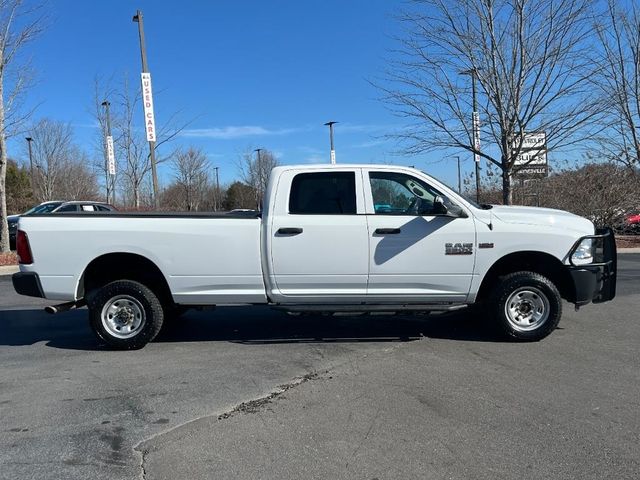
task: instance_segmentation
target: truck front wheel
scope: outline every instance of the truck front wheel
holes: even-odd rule
[[[141,348],[149,342],[153,340],[160,330],[163,322],[163,307],[154,292],[144,285],[138,282],[127,280],[118,280],[101,287],[92,297],[89,303],[89,316],[90,324],[96,335],[112,347],[117,349],[128,350]]]
[[[562,302],[560,294],[555,286],[548,278],[533,272],[522,271],[513,273],[500,278],[492,296],[491,307],[493,316],[496,320],[498,329],[509,338],[527,341],[538,341],[550,334],[557,326],[562,314]]]

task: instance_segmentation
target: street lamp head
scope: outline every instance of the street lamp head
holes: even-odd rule
[[[104,106],[109,106],[110,104],[110,102],[106,100],[102,102],[101,105]]]
[[[28,143],[29,142],[33,141],[33,138],[31,137],[25,137],[25,139]]]
[[[138,23],[139,21],[139,14],[137,14],[132,17],[132,21]]]
[[[254,152],[258,152],[258,153],[262,151],[264,149],[260,148],[256,148],[258,149],[254,149]]]
[[[331,126],[340,122],[335,121],[330,121],[324,124],[326,126]]]

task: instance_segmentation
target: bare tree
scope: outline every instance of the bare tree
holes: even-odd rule
[[[601,148],[599,154],[610,160],[618,161],[630,167],[640,165],[640,8],[636,2],[630,2],[626,8],[616,0],[608,0],[606,14],[596,17],[595,28],[600,47],[593,49],[593,62],[597,68],[591,80],[601,95],[602,102],[597,106],[605,112],[608,128],[595,139]]]
[[[206,156],[201,150],[191,147],[185,151],[179,151],[175,156],[172,162],[177,185],[178,185],[183,207],[188,211],[197,210],[205,198],[208,188],[208,177],[209,163]]]
[[[449,148],[463,149],[478,154],[501,170],[504,203],[511,203],[511,177],[516,171],[515,162],[523,147],[524,133],[545,131],[549,150],[575,145],[582,138],[579,134],[594,118],[586,83],[590,65],[585,50],[590,33],[589,0],[413,0],[413,9],[400,17],[407,29],[406,37],[402,38],[396,60],[392,61],[385,82],[378,82],[385,100],[396,114],[411,121],[406,129],[392,135],[406,145],[404,151],[411,154]],[[478,85],[478,109],[484,146],[479,150],[474,147],[470,88],[471,80],[465,73],[476,77]]]
[[[18,129],[30,115],[31,111],[25,111],[21,108],[20,101],[30,79],[28,65],[16,65],[18,53],[28,43],[38,36],[42,29],[42,18],[34,15],[36,9],[25,7],[23,0],[0,0],[0,252],[9,252],[9,237],[7,219],[6,191],[7,151],[6,138]],[[19,26],[17,31],[13,31],[15,26]]]
[[[61,178],[63,179],[56,187],[56,195],[60,198],[67,200],[98,200],[98,187],[97,178],[95,172],[91,167],[91,161],[88,155],[74,146],[71,150],[72,156],[63,164]]]
[[[46,201],[55,199],[66,200],[91,199],[97,198],[97,180],[88,155],[73,143],[73,131],[70,125],[62,122],[45,118],[40,120],[32,127],[31,132],[35,170],[34,176],[37,201]]]
[[[265,149],[259,149],[253,152],[248,151],[241,155],[238,165],[241,179],[245,184],[253,188],[255,195],[255,205],[257,209],[261,209],[263,197],[266,190],[271,170],[279,164],[278,160],[273,153]]]
[[[65,176],[66,166],[76,153],[72,140],[72,130],[69,124],[45,118],[39,121],[32,127],[31,132],[35,173],[34,177],[36,189],[36,195],[39,201],[53,200],[59,192],[61,183],[67,180]]]
[[[151,170],[151,163],[144,129],[138,128],[141,122],[139,115],[141,96],[140,87],[132,87],[126,76],[122,87],[116,95],[116,103],[112,104],[114,121],[114,140],[116,144],[117,154],[122,160],[123,168],[120,176],[123,180],[124,190],[132,195],[130,202],[135,208],[139,208],[143,200],[146,180]],[[166,150],[166,146],[172,141],[190,124],[192,120],[181,122],[179,118],[179,111],[170,115],[167,120],[158,128],[155,146],[157,165],[165,162],[175,155],[175,150]]]

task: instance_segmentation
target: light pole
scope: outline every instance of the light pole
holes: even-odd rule
[[[472,80],[472,107],[473,111],[472,115],[473,145],[475,165],[476,189],[476,200],[479,204],[480,198],[480,142],[479,131],[480,127],[479,120],[479,113],[477,109],[476,80],[478,70],[474,66],[474,68],[460,72],[462,75],[470,75]]]
[[[218,211],[220,206],[220,197],[219,176],[219,168],[220,167],[216,166],[214,168],[215,172],[216,186],[216,190],[215,211]]]
[[[110,167],[110,158],[113,154],[113,142],[111,129],[110,108],[110,102],[106,100],[100,104],[105,108],[106,127],[105,152],[105,165],[106,197],[106,202],[110,204],[110,197],[113,197],[113,202],[115,205],[115,171],[111,173],[112,169]]]
[[[261,152],[264,149],[258,148],[253,151],[257,153],[258,164],[259,163],[260,165],[261,161]]]
[[[35,197],[35,187],[34,174],[33,163],[32,148],[32,144],[33,138],[31,137],[26,137],[25,140],[26,140],[28,144],[28,148],[30,165],[30,175],[32,192],[34,199]]]
[[[334,124],[339,123],[335,121],[330,121],[324,124],[324,125],[329,127],[330,137],[330,163],[332,164],[336,164],[336,159],[334,145],[334,127],[333,129]]]
[[[136,15],[134,15],[132,21],[138,23],[140,49],[141,53],[142,73],[149,73],[147,61],[147,57],[143,21],[143,15],[141,10],[137,10]],[[153,186],[154,208],[158,210],[159,204],[159,192],[155,152],[155,140],[149,140],[150,158]],[[145,124],[146,122],[146,115],[145,117]],[[144,103],[144,97],[143,99],[143,105]]]

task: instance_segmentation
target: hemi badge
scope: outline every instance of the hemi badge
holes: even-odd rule
[[[494,243],[479,243],[478,247],[482,249],[485,248],[494,248]]]

